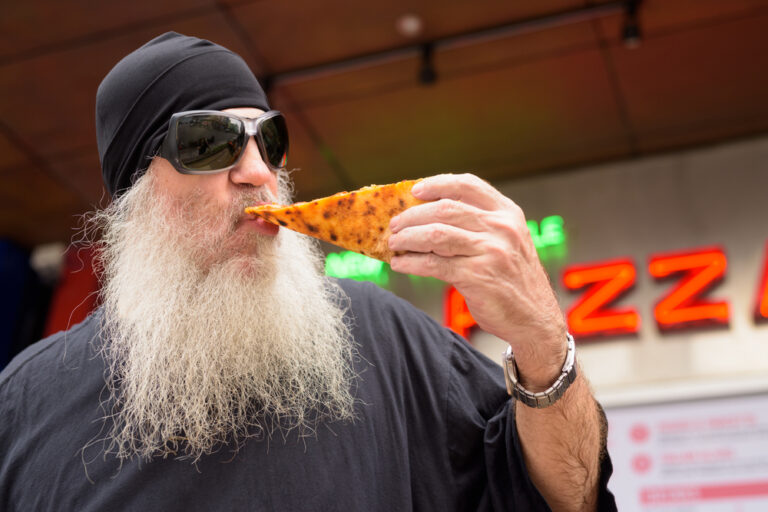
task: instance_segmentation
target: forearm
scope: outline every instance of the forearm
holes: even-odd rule
[[[586,380],[580,374],[560,400],[550,407],[543,409],[530,408],[520,403],[516,403],[516,423],[526,465],[532,480],[553,511],[591,511],[596,509],[600,462],[604,445],[605,429],[603,417]]]
[[[527,390],[535,393],[547,389],[560,375],[567,351],[565,321],[528,230],[524,213],[518,205],[478,177],[470,175],[441,175],[425,179],[412,188],[413,195],[426,203],[409,208],[391,220],[389,246],[395,253],[391,262],[392,269],[400,272],[437,278],[454,285],[464,298],[469,309],[480,328],[508,342],[514,355],[520,382]],[[558,402],[546,409],[534,410],[518,404],[517,424],[526,463],[534,483],[554,510],[589,510],[595,507],[602,445],[600,412],[585,379],[578,377]]]

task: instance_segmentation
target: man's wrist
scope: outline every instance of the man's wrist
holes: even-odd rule
[[[535,344],[530,344],[526,350],[513,347],[514,357],[520,383],[528,389],[534,392],[542,391],[548,388],[560,374],[568,352],[568,331],[564,328],[557,329],[555,334],[551,334],[546,337],[532,337],[527,339],[538,340]]]
[[[540,389],[525,386],[521,381],[521,377],[517,365],[516,359],[510,345],[505,352],[502,361],[508,393],[516,399],[523,402],[526,406],[537,408],[545,408],[557,402],[576,378],[577,372],[575,357],[575,346],[574,339],[570,334],[566,334],[567,343],[565,359],[557,375]]]

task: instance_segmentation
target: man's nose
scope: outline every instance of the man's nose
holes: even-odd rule
[[[245,152],[237,165],[229,171],[230,180],[236,184],[249,184],[255,186],[261,186],[266,185],[271,188],[273,183],[275,183],[275,175],[262,159],[256,142],[252,136],[250,136],[246,145]]]

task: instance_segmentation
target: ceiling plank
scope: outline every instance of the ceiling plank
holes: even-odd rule
[[[351,2],[344,0],[327,0],[323,2],[292,0],[275,2],[262,2],[234,6],[233,12],[252,36],[257,47],[264,56],[270,70],[277,73],[354,56],[398,47],[499,24],[505,20],[519,20],[584,6],[581,0],[543,0],[536,2],[510,2],[506,0],[486,0],[481,9],[463,0],[444,0],[438,3],[425,2],[416,4],[403,0],[394,0],[387,2]],[[414,14],[422,19],[423,30],[418,36],[410,38],[399,33],[396,27],[397,20],[404,14]]]
[[[629,147],[615,104],[603,99],[611,96],[609,83],[598,50],[592,50],[565,56],[443,80],[430,87],[413,86],[378,95],[375,100],[367,99],[308,108],[306,112],[347,169],[355,175],[365,176],[370,182],[387,182],[422,176],[439,172],[473,170],[483,174],[484,170],[506,166],[510,177],[516,175],[518,169],[542,164],[552,165],[547,155],[559,152],[565,154],[583,152],[583,146],[598,147],[607,153],[628,152]]]
[[[232,33],[222,15],[215,11],[210,15],[175,22],[162,27],[152,27],[95,43],[84,48],[67,49],[0,67],[0,118],[15,129],[26,143],[37,148],[43,157],[52,158],[64,153],[71,153],[71,148],[91,148],[96,140],[94,123],[95,115],[95,98],[98,85],[110,69],[123,57],[159,34],[172,30],[214,40],[245,56],[246,50],[241,41]]]
[[[3,9],[3,15],[0,19],[0,62],[12,59],[26,58],[65,49],[82,48],[132,32],[158,25],[164,25],[192,16],[199,16],[203,11],[216,9],[214,0],[166,0],[159,2],[152,0],[134,0],[130,2],[78,0],[26,0],[22,2],[8,2]]]
[[[744,119],[768,119],[768,69],[760,65],[768,51],[768,38],[764,37],[768,18],[767,14],[716,25],[712,25],[649,38],[637,50],[628,50],[617,44],[612,45],[610,50],[621,88],[627,99],[629,115],[640,145],[646,151],[659,146],[661,139],[694,141],[697,130],[702,132],[702,142],[711,138],[703,134],[716,132],[725,135],[729,130],[721,127],[733,126],[734,134],[743,134]]]

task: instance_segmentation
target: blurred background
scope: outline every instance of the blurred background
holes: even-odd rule
[[[28,344],[81,320],[98,302],[89,248],[72,243],[81,213],[109,204],[101,182],[94,127],[94,98],[100,80],[119,59],[153,37],[171,30],[212,40],[242,55],[267,89],[273,107],[286,114],[291,135],[290,161],[299,201],[346,190],[446,172],[473,172],[489,181],[525,208],[530,230],[577,341],[580,360],[610,418],[609,446],[616,471],[611,485],[623,510],[768,511],[768,234],[768,0],[675,0],[609,1],[567,0],[370,2],[287,0],[186,0],[146,1],[29,0],[6,3],[0,22],[0,301],[0,368]],[[395,274],[385,265],[326,245],[328,274],[370,280],[403,296],[497,361],[505,344],[475,328],[461,296],[439,281]]]

